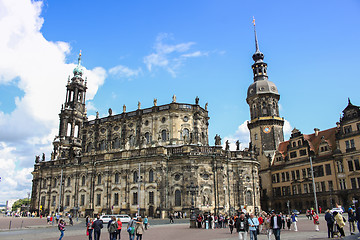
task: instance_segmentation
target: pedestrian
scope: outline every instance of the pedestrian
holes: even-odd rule
[[[170,217],[170,223],[174,223],[174,215],[172,214],[171,213],[169,219]]]
[[[59,223],[60,215],[59,213],[56,213],[56,223],[58,224]]]
[[[297,215],[294,213],[292,213],[291,218],[292,225],[294,226],[294,231],[297,232],[298,231],[297,226],[297,220],[298,222]]]
[[[73,223],[72,216],[69,212],[68,216],[70,225],[73,226]]]
[[[88,218],[87,221],[88,222],[87,225],[87,235],[89,238],[89,240],[92,240],[93,227],[92,226],[93,220],[92,218]]]
[[[135,229],[136,219],[135,217],[129,221],[127,227],[127,231],[129,234],[129,240],[134,240],[135,234]]]
[[[118,240],[122,239],[121,238],[121,235],[122,223],[119,217],[117,220],[118,227],[117,230],[117,236]]]
[[[237,219],[235,223],[235,226],[237,230],[239,236],[239,240],[246,240],[247,238],[247,234],[249,227],[248,221],[245,218],[245,214],[243,213],[241,213],[239,217]]]
[[[259,224],[259,231],[258,231],[259,233],[260,235],[263,229],[264,218],[262,217],[262,213],[258,218]]]
[[[263,212],[264,216],[265,216],[264,223],[266,231],[267,237],[268,240],[271,240],[272,230],[270,226],[271,221],[271,217],[269,213],[268,215],[266,212]]]
[[[211,228],[214,229],[215,227],[215,217],[212,213],[211,215]]]
[[[255,214],[251,213],[249,218],[248,220],[250,235],[250,240],[257,240],[258,228],[259,224],[258,219],[253,215]]]
[[[140,216],[138,220],[136,223],[135,228],[135,232],[137,237],[136,240],[142,240],[142,236],[145,230],[143,224],[142,219]]]
[[[51,219],[50,215],[50,213],[47,217],[47,223],[49,226],[50,222],[50,217]]]
[[[197,221],[198,228],[202,228],[201,224],[202,222],[202,218],[200,214],[198,214]]]
[[[146,215],[143,221],[145,229],[146,231],[148,228],[148,218]]]
[[[286,221],[288,230],[292,229],[291,228],[292,221],[291,220],[290,216],[286,215]]]
[[[101,220],[99,215],[97,215],[97,218],[94,222],[93,220],[92,226],[94,234],[94,240],[100,240],[101,230],[103,227],[103,221]]]
[[[285,215],[284,214],[280,212],[281,220],[282,224],[282,228],[285,229],[285,221],[286,223]]]
[[[334,218],[330,212],[330,211],[328,208],[325,213],[325,219],[327,223],[328,233],[328,238],[333,238],[334,236],[334,230],[333,232],[334,224],[334,220],[335,222]]]
[[[355,234],[355,216],[352,208],[350,208],[348,212],[348,219],[350,231],[350,234],[353,235]]]
[[[336,211],[334,211],[334,220],[335,218],[337,228],[341,235],[341,237],[345,237],[345,234],[343,228],[345,225],[345,223],[341,214]]]
[[[234,221],[233,217],[231,217],[228,224],[229,226],[229,228],[232,235],[233,232],[234,225]]]
[[[116,219],[116,218],[117,217],[113,216],[109,226],[108,229],[110,236],[110,240],[116,240],[117,234],[118,225]]]
[[[280,240],[280,233],[282,225],[281,215],[276,215],[276,214],[274,210],[272,210],[271,215],[270,227],[272,230],[276,240]]]
[[[313,221],[315,226],[315,230],[318,231],[319,231],[319,223],[320,225],[319,221],[319,217],[314,211],[313,216]]]
[[[62,218],[59,222],[58,227],[58,228],[60,232],[60,236],[59,240],[60,240],[62,239],[64,235],[65,227],[66,224]]]

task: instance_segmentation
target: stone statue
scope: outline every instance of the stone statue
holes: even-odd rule
[[[43,153],[42,156],[42,161],[45,161],[45,153]]]
[[[41,156],[37,155],[35,157],[35,163],[39,163],[40,161],[40,157]]]
[[[99,112],[97,110],[96,115],[96,119],[100,118],[99,117]]]
[[[199,99],[197,95],[195,99],[195,104],[198,105],[199,103]]]
[[[142,102],[138,101],[138,109],[141,109],[141,103]]]
[[[225,150],[228,151],[229,149],[229,140],[226,140],[225,145],[226,143]]]
[[[154,104],[154,106],[157,106],[157,99],[155,97],[153,102]]]
[[[123,107],[123,111],[125,114],[126,110],[126,105],[124,103]]]
[[[238,139],[236,142],[236,150],[239,151],[240,149],[240,142]]]
[[[65,109],[64,108],[63,103],[61,106],[61,110]]]
[[[175,103],[176,103],[176,95],[174,94],[172,98],[172,102]]]
[[[215,139],[215,144],[216,146],[220,146],[221,144],[221,139],[220,135],[217,135],[217,133],[214,139]]]
[[[110,107],[108,111],[110,117],[111,115],[112,117],[112,109]]]
[[[205,109],[207,112],[208,103],[206,103],[205,105]]]

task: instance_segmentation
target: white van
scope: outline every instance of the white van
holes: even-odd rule
[[[127,223],[131,220],[130,216],[125,214],[120,214],[122,215],[118,214],[120,215],[104,215],[100,216],[100,220],[104,221],[102,222],[104,223],[108,223],[111,219],[112,217],[116,217],[116,219],[121,219],[119,220],[123,223]]]

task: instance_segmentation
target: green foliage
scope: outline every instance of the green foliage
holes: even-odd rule
[[[31,200],[30,197],[28,201],[28,198],[23,198],[25,199],[20,199],[15,202],[12,207],[12,211],[18,211],[16,210],[22,206],[25,206],[30,205]]]

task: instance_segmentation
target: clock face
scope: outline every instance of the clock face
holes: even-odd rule
[[[263,129],[264,134],[265,133],[269,133],[271,130],[272,129],[268,126],[265,126]]]

